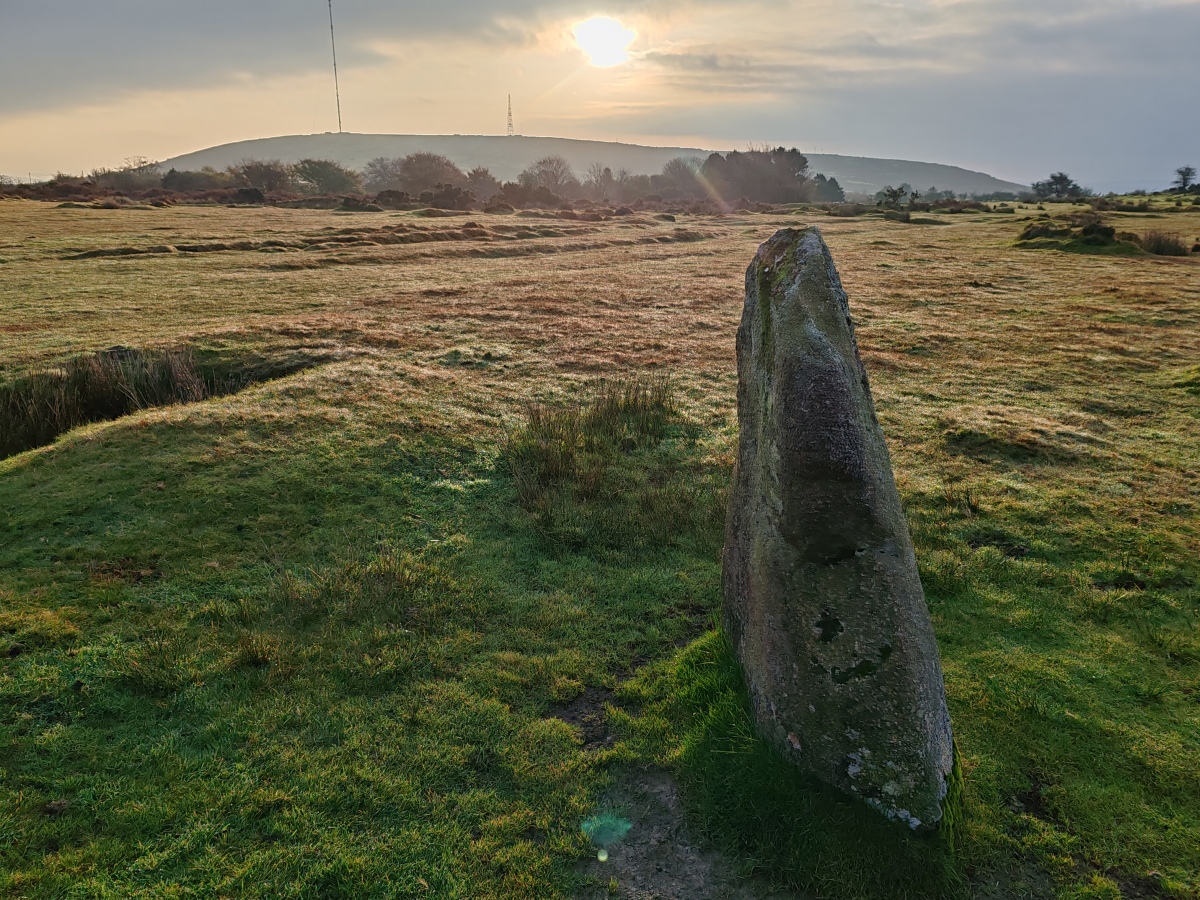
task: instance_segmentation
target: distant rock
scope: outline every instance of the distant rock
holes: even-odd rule
[[[745,306],[737,338],[740,444],[724,553],[725,624],[743,667],[759,728],[785,755],[818,778],[860,797],[890,818],[922,831],[938,825],[953,765],[952,738],[937,647],[888,454],[854,336],[847,298],[830,254],[817,228],[781,230],[760,247],[747,273]]]

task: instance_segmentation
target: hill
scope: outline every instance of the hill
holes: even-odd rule
[[[486,166],[500,180],[511,180],[536,159],[549,155],[561,155],[580,173],[597,161],[617,170],[624,168],[638,175],[658,172],[666,161],[679,156],[707,156],[712,150],[677,147],[661,147],[549,137],[457,135],[324,134],[282,136],[230,143],[187,154],[162,162],[163,169],[193,170],[208,166],[220,169],[247,158],[278,159],[291,163],[304,158],[332,159],[358,170],[375,157],[400,157],[420,150],[444,154],[463,168]],[[932,186],[961,193],[984,193],[1025,190],[1028,186],[1001,180],[986,174],[944,164],[823,154],[807,154],[813,171],[836,178],[847,192],[873,193],[886,185],[910,184],[922,190]]]

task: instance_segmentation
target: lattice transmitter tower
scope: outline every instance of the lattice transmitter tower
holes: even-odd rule
[[[511,97],[511,93],[508,97],[507,132],[507,136],[514,136],[515,132],[513,120]]]

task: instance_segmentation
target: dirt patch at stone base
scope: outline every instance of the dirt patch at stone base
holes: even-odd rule
[[[631,772],[606,793],[600,809],[628,819],[632,826],[623,840],[607,848],[609,858],[602,862],[595,855],[581,865],[581,872],[590,878],[591,884],[577,895],[580,900],[619,898],[623,900],[807,900],[803,895],[773,890],[767,885],[737,876],[730,861],[714,848],[707,847],[692,837],[686,824],[679,786],[669,773],[653,770]]]

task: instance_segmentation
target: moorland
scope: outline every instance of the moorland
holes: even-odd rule
[[[651,778],[670,778],[681,798],[675,837],[711,849],[742,896],[1196,898],[1200,882],[1200,255],[1154,256],[1131,241],[1097,240],[1090,208],[1062,203],[886,218],[880,210],[836,217],[815,206],[670,218],[650,211],[583,222],[533,210],[502,215],[207,207],[95,209],[0,201],[0,385],[10,430],[75,369],[164,366],[192,387],[155,407],[127,391],[111,419],[48,432],[0,458],[0,895],[12,897],[631,897],[620,844],[603,865],[583,826],[600,813],[629,817],[631,846],[644,825],[629,794]],[[716,623],[725,496],[737,437],[734,346],[746,264],[776,228],[819,224],[839,265],[910,525],[941,652],[964,781],[964,815],[940,842],[899,834],[788,770],[752,735],[738,674]],[[1099,229],[1200,239],[1200,208],[1155,198],[1136,211],[1101,210]]]

